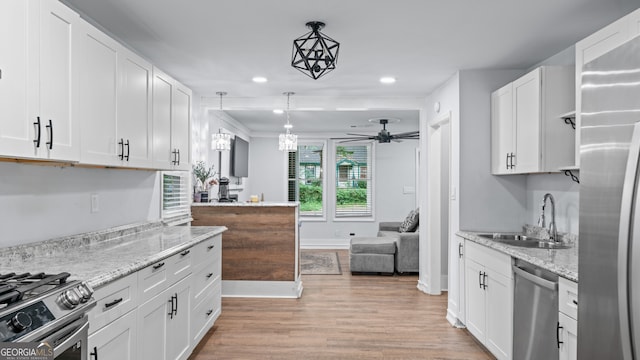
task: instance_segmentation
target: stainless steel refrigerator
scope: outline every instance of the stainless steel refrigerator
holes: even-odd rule
[[[640,36],[591,62],[584,67],[582,87],[582,117],[580,159],[579,281],[578,286],[578,358],[582,360],[595,359],[640,359],[640,200],[637,195],[640,188],[638,160],[640,152]]]

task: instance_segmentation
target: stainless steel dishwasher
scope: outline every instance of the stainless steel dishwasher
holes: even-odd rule
[[[559,359],[557,326],[558,320],[558,276],[548,271],[523,261],[516,259],[512,266],[514,273],[514,291],[513,358],[520,360],[530,360],[534,359],[555,360]]]

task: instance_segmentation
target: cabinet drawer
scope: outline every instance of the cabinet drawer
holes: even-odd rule
[[[221,235],[217,235],[194,246],[193,249],[194,254],[193,263],[194,267],[209,262],[220,259],[221,251]]]
[[[138,271],[139,295],[141,304],[152,298],[163,291],[170,286],[171,258],[167,258],[159,261],[145,268]]]
[[[219,316],[221,312],[221,281],[218,280],[215,284],[207,288],[205,294],[202,299],[193,309],[191,313],[191,331],[193,343],[192,343],[195,347],[211,327],[215,321]]]
[[[511,258],[510,256],[468,240],[465,243],[466,258],[471,259],[484,266],[510,279],[513,279],[513,273],[511,267]]]
[[[138,306],[137,274],[134,273],[116,281],[108,284],[95,290],[94,297],[96,300],[96,305],[89,313],[90,333],[93,333]]]
[[[192,262],[194,255],[194,248],[189,248],[180,252],[168,258],[169,272],[169,286],[177,282],[182,279],[186,276],[191,273],[192,269]]]
[[[204,294],[207,287],[215,282],[220,280],[220,271],[215,268],[214,264],[207,264],[207,266],[202,266],[199,270],[192,274],[192,279],[193,285],[192,290],[193,298],[196,303],[202,296]]]
[[[565,278],[559,277],[559,311],[563,313],[572,318],[577,320],[578,294],[578,284]]]

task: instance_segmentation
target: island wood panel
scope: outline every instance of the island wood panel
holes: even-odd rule
[[[295,215],[297,208],[293,207],[265,206],[192,206],[193,226],[223,225],[227,227],[222,245],[222,280],[282,281],[295,281],[296,248],[295,229],[296,224]]]

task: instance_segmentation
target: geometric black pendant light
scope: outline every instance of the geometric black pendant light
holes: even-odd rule
[[[340,43],[323,34],[319,31],[325,26],[325,23],[317,21],[312,21],[305,24],[311,31],[294,40],[291,65],[295,68],[314,79],[314,80],[335,69],[337,61]]]

